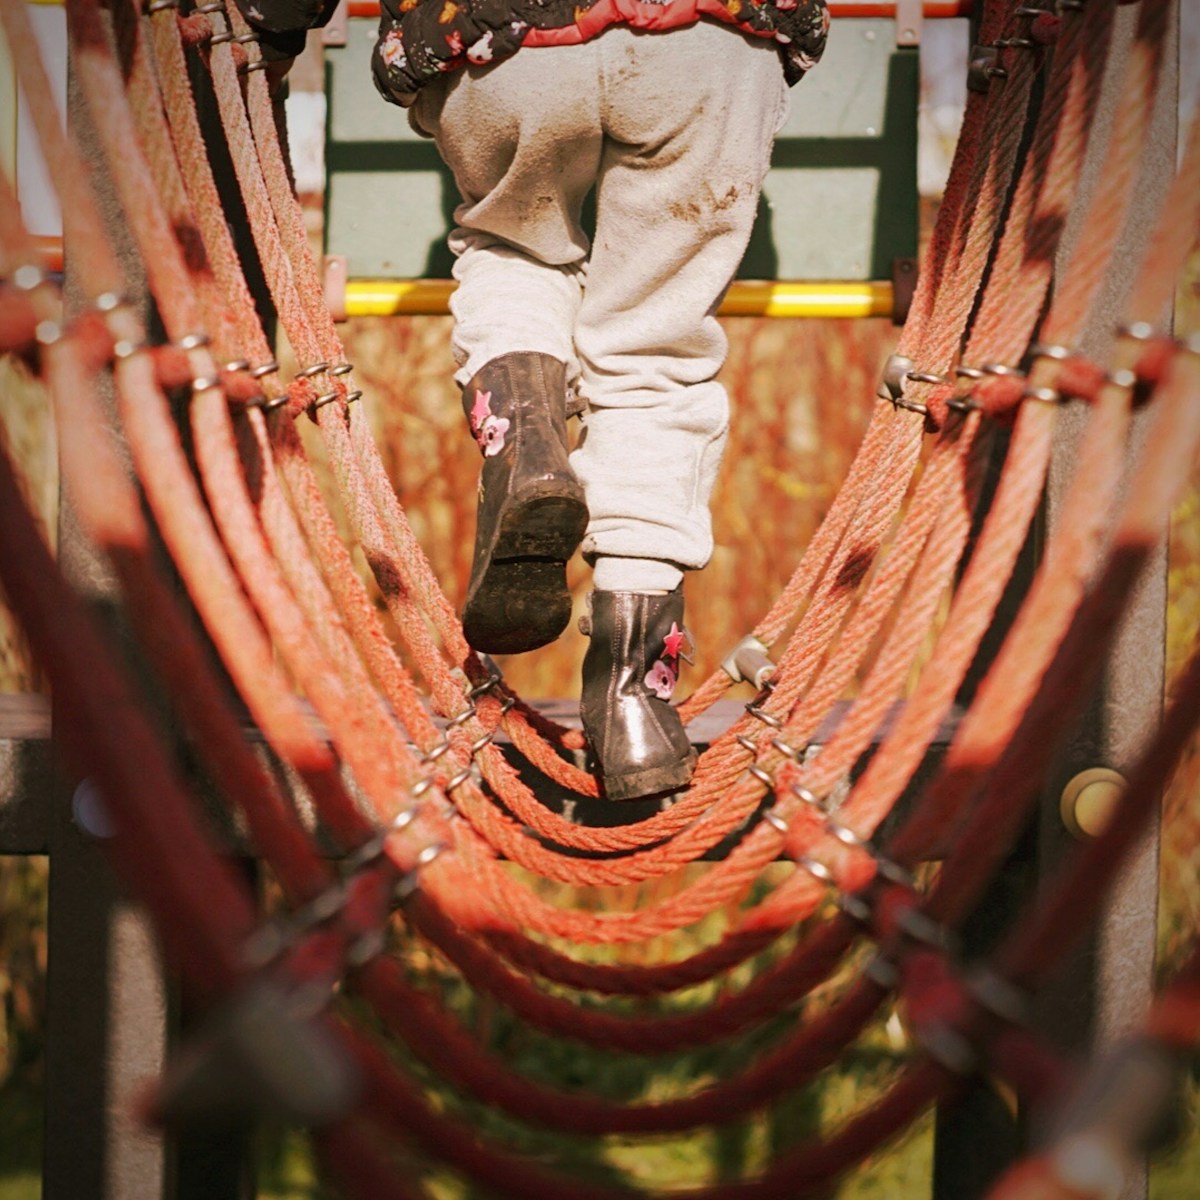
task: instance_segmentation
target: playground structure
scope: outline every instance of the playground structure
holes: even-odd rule
[[[1129,783],[1101,833],[1080,847],[982,960],[962,960],[960,932],[1060,765],[1054,755],[1080,709],[1197,450],[1198,349],[1162,324],[1177,272],[1198,230],[1200,154],[1195,130],[1169,187],[1153,159],[1172,8],[1145,0],[1133,11],[1090,0],[1054,12],[990,5],[977,35],[986,54],[929,254],[862,450],[789,585],[749,636],[684,705],[699,720],[739,681],[756,692],[730,722],[715,722],[692,790],[663,811],[629,810],[623,825],[575,823],[541,801],[548,791],[598,813],[578,734],[511,693],[492,665],[471,656],[380,466],[290,190],[255,49],[233,12],[113,4],[114,44],[95,4],[68,5],[76,75],[113,193],[108,214],[130,233],[166,336],[151,339],[71,149],[51,115],[19,5],[4,4],[4,22],[67,213],[68,311],[4,193],[5,346],[35,360],[56,402],[65,480],[82,527],[110,562],[124,607],[218,796],[239,812],[231,833],[268,863],[287,903],[265,922],[204,829],[207,820],[112,650],[38,541],[9,466],[1,479],[0,576],[55,689],[55,732],[102,794],[117,832],[105,844],[153,920],[168,956],[217,1014],[168,1069],[158,1108],[173,1119],[247,1098],[309,1126],[331,1176],[364,1197],[422,1194],[388,1155],[412,1142],[486,1188],[512,1196],[634,1194],[515,1154],[436,1108],[382,1046],[393,1037],[464,1092],[541,1125],[591,1136],[649,1134],[735,1119],[828,1065],[891,993],[902,997],[921,1052],[891,1090],[825,1139],[788,1148],[751,1180],[687,1190],[688,1196],[814,1194],[937,1099],[966,1091],[982,1070],[1004,1077],[1026,1109],[1064,1112],[1054,1137],[995,1187],[994,1196],[1102,1196],[1134,1178],[1197,1036],[1196,958],[1141,1014],[1139,1028],[1078,1087],[1061,1049],[1029,1014],[1057,959],[1089,929],[1200,712],[1200,666],[1190,665],[1162,722],[1121,760]],[[384,935],[393,920],[437,949],[469,983],[548,1034],[637,1055],[725,1039],[794,1007],[863,941],[877,952],[849,990],[734,1073],[678,1098],[625,1104],[513,1074],[406,973]],[[240,271],[194,113],[185,55],[198,56],[210,76],[244,211],[279,321],[306,369],[284,382]],[[138,498],[107,437],[94,381],[109,364],[135,478],[229,678],[286,777],[286,789],[244,738],[238,712],[158,563]],[[1047,551],[967,708],[954,709],[1039,508],[1058,425],[1085,427],[1057,486]],[[330,520],[295,423],[314,419],[405,657],[399,658]],[[681,889],[626,913],[553,905],[509,867],[585,890],[698,872]],[[1112,38],[1122,46],[1111,131],[1082,212],[1073,212]],[[658,965],[622,961],[621,948],[689,929],[719,910],[734,914],[709,944]],[[752,979],[694,1010],[642,1014],[622,998],[669,995],[751,963]],[[984,521],[972,521],[990,434],[1008,425],[1010,442]],[[954,603],[916,687],[906,687],[941,596],[953,585]],[[1129,211],[1152,209],[1153,237],[1134,259],[1119,239]],[[944,1195],[985,1194],[960,1175]],[[176,417],[184,412],[194,464],[183,453]],[[940,736],[948,743],[930,776],[927,750]]]

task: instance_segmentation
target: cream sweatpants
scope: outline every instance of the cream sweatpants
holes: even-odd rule
[[[449,245],[456,256],[453,346],[461,384],[492,358],[513,351],[541,352],[564,360],[586,406],[580,439],[570,461],[585,490],[590,516],[582,550],[595,565],[594,586],[607,590],[671,590],[684,570],[703,567],[713,552],[709,500],[727,436],[729,398],[715,378],[727,355],[727,340],[714,314],[745,252],[776,133],[786,114],[787,92],[774,44],[702,21],[689,27],[648,33],[617,26],[580,45],[526,48],[495,66],[457,71],[423,89],[411,114],[415,125],[433,136],[462,193]],[[596,226],[591,245],[579,222],[584,197],[596,187]]]

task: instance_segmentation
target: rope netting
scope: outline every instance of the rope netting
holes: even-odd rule
[[[999,1186],[996,1196],[1101,1197],[1114,1176],[1080,1171],[1080,1145],[1120,1171],[1144,1151],[1153,1120],[1118,1103],[1134,1067],[1168,1082],[1197,1041],[1200,1005],[1194,956],[1103,1072],[1087,1077],[1028,1023],[1029,999],[1093,922],[1200,716],[1200,660],[1194,656],[1136,763],[1111,821],[1026,908],[986,963],[963,964],[958,935],[1034,812],[1054,757],[1091,694],[1122,614],[1155,551],[1200,445],[1200,346],[1166,331],[1176,279],[1200,228],[1200,130],[1193,129],[1102,362],[1079,350],[1141,180],[1173,11],[1166,0],[1139,0],[1135,31],[1113,58],[1116,0],[1064,0],[1052,11],[988,0],[977,37],[996,53],[983,87],[973,90],[913,304],[854,463],[787,585],[751,634],[775,665],[760,692],[702,754],[690,790],[652,817],[612,828],[586,828],[547,808],[498,742],[505,739],[564,795],[596,797],[596,779],[576,765],[581,733],[547,719],[470,649],[387,477],[317,274],[256,43],[233,6],[67,0],[74,77],[165,337],[153,340],[107,232],[81,153],[63,131],[21,0],[2,0],[3,30],[61,202],[75,302],[42,271],[9,182],[0,183],[1,349],[22,355],[44,380],[54,406],[63,478],[83,529],[110,560],[131,628],[157,672],[197,760],[277,883],[283,901],[266,920],[222,853],[193,787],[80,596],[63,580],[25,502],[15,463],[0,458],[0,580],[54,689],[56,733],[112,809],[115,861],[154,918],[170,958],[215,1005],[208,1037],[163,1083],[158,1115],[187,1113],[197,1073],[235,1058],[252,1075],[258,1100],[311,1127],[323,1160],[352,1195],[425,1195],[412,1163],[443,1163],[490,1194],[525,1197],[637,1195],[639,1186],[523,1152],[429,1082],[500,1111],[508,1122],[579,1135],[655,1135],[734,1123],[797,1090],[840,1059],[887,1003],[902,1002],[919,1052],[834,1131],[788,1144],[748,1178],[686,1190],[691,1198],[816,1195],[979,1071],[1002,1077],[1026,1103],[1064,1106],[1063,1135]],[[514,1069],[472,1024],[458,993],[481,994],[535,1034],[636,1057],[738,1045],[682,1095],[613,1099],[567,1069],[558,1081]],[[1044,556],[1012,626],[930,780],[920,777],[992,624],[1042,499],[1062,408],[1086,405],[1086,427]],[[247,225],[278,322],[303,369],[284,380],[229,231]],[[1093,195],[1064,246],[1103,85],[1117,71],[1121,84]],[[238,195],[223,208],[197,106],[215,102]],[[685,722],[707,711],[735,681],[720,670],[680,705]],[[337,516],[296,421],[310,419],[335,481]],[[1009,441],[984,520],[975,519],[998,428]],[[290,774],[290,787],[245,737],[243,711]],[[339,530],[344,515],[386,611],[386,623]],[[813,739],[850,689],[854,697],[820,746]],[[116,422],[97,387],[112,372]],[[1135,445],[1130,416],[1148,409]]]

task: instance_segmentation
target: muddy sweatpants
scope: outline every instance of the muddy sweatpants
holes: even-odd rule
[[[528,47],[494,66],[457,71],[423,89],[410,114],[415,125],[433,136],[462,193],[449,245],[456,256],[453,346],[461,384],[489,360],[512,351],[536,351],[564,360],[586,406],[580,440],[570,459],[586,493],[590,519],[582,549],[595,566],[595,587],[610,590],[672,589],[684,570],[703,567],[713,552],[709,500],[727,436],[729,398],[715,378],[727,354],[727,340],[714,314],[746,250],[775,134],[786,116],[787,90],[774,44],[703,20],[691,27],[639,33],[619,25],[578,46]],[[595,187],[596,225],[591,243],[580,224],[584,197]]]

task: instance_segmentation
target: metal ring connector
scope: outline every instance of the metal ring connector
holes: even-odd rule
[[[776,781],[767,771],[756,764],[753,764],[746,769],[751,775],[769,789],[773,789],[776,785]]]
[[[361,389],[355,389],[348,392],[345,398],[345,402],[347,406],[359,400],[363,397],[364,393]]]
[[[776,737],[770,740],[770,746],[793,762],[799,765],[803,760],[803,752],[784,740],[782,737]]]
[[[245,359],[236,359],[222,364],[222,370],[228,373],[236,373],[250,370],[251,364],[249,360]]]
[[[433,788],[434,782],[432,778],[425,777],[418,781],[410,790],[410,795],[415,799],[420,799]]]
[[[916,382],[938,385],[952,382],[949,377],[930,372],[920,371],[909,371],[906,375],[906,379]]]
[[[185,352],[205,347],[211,344],[210,335],[200,332],[184,335],[175,344],[176,348]]]
[[[1019,369],[1003,363],[992,362],[983,364],[982,369],[984,374],[996,377],[1017,377],[1021,378],[1025,377],[1025,372]]]
[[[274,360],[271,360],[261,365],[250,370],[251,377],[258,380],[269,374],[276,373],[279,369],[279,364]]]
[[[145,12],[152,15],[157,12],[172,9],[177,9],[179,6],[179,0],[154,0],[146,6]]]
[[[976,367],[961,364],[955,367],[955,375],[958,377],[973,380],[978,380],[984,377],[985,372],[981,369]]]
[[[120,339],[114,343],[113,350],[114,359],[125,360],[148,350],[148,343],[142,340],[134,341],[127,339]]]
[[[470,767],[465,767],[446,782],[445,789],[446,792],[450,792],[468,781],[471,777],[471,771]]]
[[[1029,353],[1033,358],[1046,358],[1061,362],[1069,359],[1073,356],[1074,352],[1071,348],[1061,344],[1037,342],[1031,345]]]
[[[210,14],[221,13],[225,11],[225,5],[224,0],[213,0],[213,2],[204,3],[197,6],[192,10],[194,14]]]
[[[422,755],[419,761],[425,765],[431,765],[436,762],[448,752],[450,751],[451,745],[449,741],[443,741],[429,751]]]
[[[1034,400],[1045,403],[1054,404],[1062,403],[1063,395],[1055,388],[1043,386],[1025,388],[1022,394],[1022,399]]]
[[[825,822],[825,829],[836,839],[852,849],[860,849],[870,852],[870,848],[866,840],[848,826],[834,820],[830,819]]]
[[[204,392],[216,389],[220,387],[220,381],[218,377],[212,376],[203,376],[193,379],[190,386],[194,396]]]
[[[765,724],[774,729],[779,730],[783,728],[783,722],[778,718],[762,709],[758,703],[753,702],[746,705],[746,711],[751,715]]]
[[[832,871],[823,863],[807,855],[802,855],[796,859],[797,864],[818,880],[832,886],[836,886],[836,879]]]
[[[22,291],[31,291],[35,289],[47,280],[47,276],[40,266],[32,264],[25,264],[15,269],[9,277],[9,281],[13,286]]]
[[[295,373],[294,378],[298,380],[310,378],[329,370],[331,364],[327,362],[320,362],[309,366]]]
[[[447,721],[446,728],[448,730],[456,728],[464,724],[478,714],[475,704],[470,704],[468,707]]]
[[[261,59],[250,62],[246,62],[238,65],[237,71],[242,74],[247,74],[258,71],[266,70],[271,64],[266,59]]]
[[[788,823],[778,814],[772,806],[764,809],[762,813],[762,819],[773,827],[779,833],[785,835],[789,832],[790,827]]]
[[[502,681],[501,675],[493,674],[480,683],[473,685],[467,692],[468,697],[473,700],[484,694],[499,685]]]
[[[756,755],[758,752],[758,746],[756,742],[746,734],[738,734],[735,739],[738,745],[750,753]]]
[[[1139,381],[1136,372],[1124,368],[1106,372],[1104,377],[1107,384],[1127,390],[1133,390],[1137,386]]]
[[[47,319],[38,323],[35,329],[35,337],[38,344],[44,347],[50,347],[60,340],[63,335],[62,327],[58,322]]]
[[[1157,337],[1159,332],[1153,324],[1139,321],[1118,325],[1118,335],[1138,341],[1149,341]]]
[[[335,390],[320,395],[313,400],[309,407],[314,411],[324,407],[329,404],[335,402],[339,397],[339,393]]]
[[[824,803],[809,789],[798,783],[793,785],[791,789],[792,793],[804,803],[822,813],[827,811]]]
[[[483,735],[468,747],[468,753],[473,757],[494,740],[494,733],[490,732]]]

